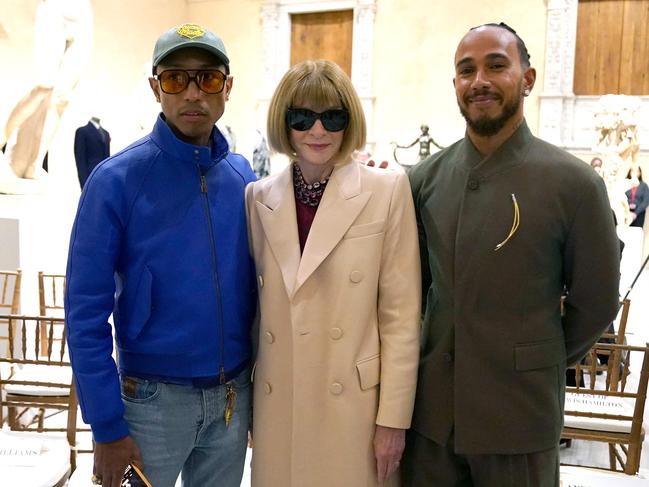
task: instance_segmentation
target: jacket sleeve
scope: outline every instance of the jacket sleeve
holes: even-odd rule
[[[409,428],[411,421],[416,387],[419,352],[421,292],[420,268],[417,229],[412,198],[407,176],[403,172],[397,176],[391,200],[383,246],[379,281],[378,310],[378,323],[381,346],[380,397],[376,423],[383,426],[398,428]]]
[[[416,221],[419,246],[421,281],[421,290],[422,294],[421,303],[421,315],[422,320],[426,310],[428,293],[432,283],[432,279],[428,259],[428,244],[423,223],[421,217],[419,198],[420,198],[420,185],[421,177],[416,176],[416,171],[414,168],[409,171],[409,178],[412,190],[412,196],[414,203]]]
[[[107,177],[105,170],[96,171],[87,182],[81,197],[71,236],[66,275],[65,311],[70,357],[74,373],[81,410],[85,422],[91,425],[94,438],[97,442],[113,441],[128,435],[128,428],[123,417],[124,408],[121,399],[117,368],[112,356],[113,338],[108,320],[114,306],[115,282],[114,277],[119,250],[122,244],[125,212],[124,195],[116,178]]]
[[[254,207],[254,181],[247,184],[245,191],[246,215],[248,234],[249,255],[254,259],[254,248],[253,233],[252,229],[253,225],[252,220],[256,215],[256,210]],[[259,347],[260,306],[258,302],[257,304],[255,316],[251,328],[252,355],[253,365],[256,361],[256,358]],[[253,282],[257,283],[256,270]]]
[[[598,178],[589,181],[590,186],[582,197],[570,227],[564,250],[564,277],[567,293],[563,323],[568,366],[581,359],[605,329],[615,318],[619,305],[619,271],[620,249],[611,213],[610,204],[603,181]]]

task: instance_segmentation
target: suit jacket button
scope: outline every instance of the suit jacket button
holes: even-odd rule
[[[477,190],[479,187],[479,181],[476,179],[471,178],[471,179],[468,180],[468,188],[471,190]]]
[[[363,272],[358,270],[355,270],[350,273],[350,280],[355,283],[359,283],[363,278],[364,277]]]
[[[272,333],[267,331],[266,333],[265,331],[265,338],[267,342],[267,343],[271,344],[274,343],[275,339],[273,334]]]
[[[343,331],[341,328],[335,327],[330,330],[330,337],[335,340],[336,340],[340,339],[343,335]]]
[[[343,391],[343,386],[341,383],[335,382],[331,384],[329,389],[330,389],[331,394],[336,395],[340,395]]]
[[[445,352],[447,353],[442,354],[442,357],[445,363],[450,363],[453,361],[453,357],[451,353]]]
[[[264,385],[264,390],[266,394],[270,394],[272,392],[272,388],[270,384],[271,383],[266,382]]]
[[[259,287],[262,288],[263,288],[264,284],[264,280],[262,275],[259,275],[258,278]]]

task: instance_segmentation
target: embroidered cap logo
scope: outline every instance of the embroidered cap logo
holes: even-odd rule
[[[198,37],[202,37],[205,33],[205,30],[201,26],[194,24],[182,24],[176,31],[179,36],[184,37],[189,39],[193,39]]]

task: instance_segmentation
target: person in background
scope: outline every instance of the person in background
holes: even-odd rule
[[[255,179],[247,159],[229,151],[227,141],[215,124],[221,117],[234,84],[223,40],[197,24],[184,24],[164,32],[154,46],[150,87],[163,110],[150,134],[97,166],[84,186],[72,232],[67,269],[66,320],[71,360],[84,420],[91,425],[95,444],[93,482],[108,487],[118,487],[128,463],[137,464],[155,487],[173,487],[180,472],[183,486],[239,487],[243,471],[250,415],[250,392],[251,326],[257,308],[253,261],[249,255],[244,200],[245,185]],[[113,331],[108,321],[112,312],[119,367],[113,362]]]
[[[523,40],[507,24],[486,24],[469,30],[456,49],[454,86],[459,107],[468,127],[464,138],[417,165],[409,172],[419,229],[424,307],[423,340],[413,424],[408,436],[402,469],[405,487],[476,485],[506,487],[550,487],[559,485],[558,447],[562,426],[566,366],[578,362],[614,318],[618,307],[619,248],[604,182],[590,167],[568,153],[533,136],[524,119],[523,102],[533,89],[536,76]],[[565,289],[567,293],[562,317],[559,302]]]
[[[252,481],[254,487],[394,486],[413,407],[419,347],[420,278],[416,223],[406,174],[367,167],[352,159],[353,151],[365,148],[366,125],[361,104],[348,76],[333,62],[320,60],[297,63],[283,76],[270,102],[267,132],[271,148],[288,156],[293,162],[283,171],[247,186],[246,199],[252,249],[256,265],[260,305],[259,346],[254,375],[254,411]]]
[[[603,170],[603,161],[598,157],[594,157],[590,162],[590,164],[593,169],[599,176],[604,177]]]
[[[649,188],[642,178],[642,168],[638,165],[629,169],[626,178],[630,183],[630,188],[625,192],[628,202],[631,215],[631,226],[643,228],[646,210],[649,203]]]

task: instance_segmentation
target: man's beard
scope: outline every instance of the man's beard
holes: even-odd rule
[[[504,127],[508,120],[514,116],[518,111],[521,102],[520,97],[515,97],[512,101],[504,104],[501,114],[495,118],[491,118],[487,116],[482,116],[476,119],[471,119],[466,109],[459,103],[458,104],[461,113],[467,124],[477,135],[484,136],[492,136],[497,134]]]

